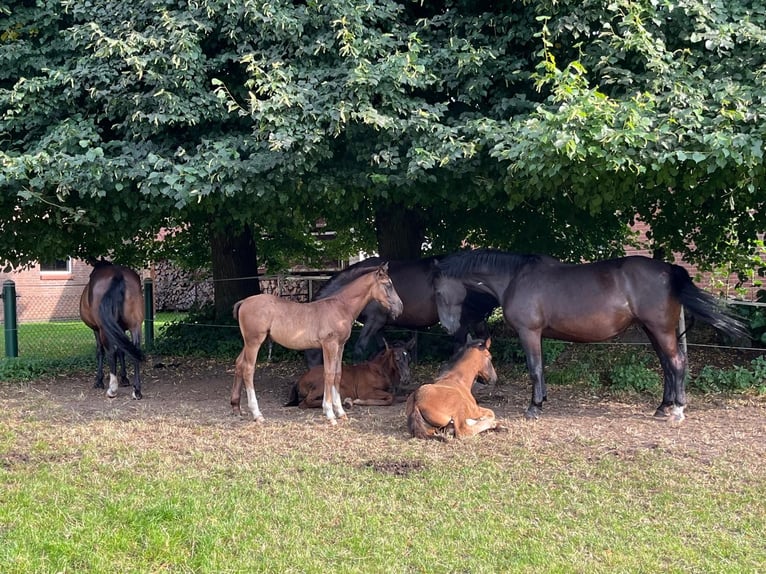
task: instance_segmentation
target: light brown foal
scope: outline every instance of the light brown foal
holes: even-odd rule
[[[294,350],[322,348],[324,364],[324,391],[322,404],[325,416],[331,424],[336,424],[336,418],[347,418],[342,406],[340,390],[341,360],[345,344],[350,335],[352,326],[357,316],[371,300],[377,301],[395,317],[402,313],[402,303],[388,275],[388,265],[384,264],[359,277],[328,298],[307,303],[300,303],[266,294],[254,295],[235,304],[234,315],[238,320],[244,343],[242,350],[236,361],[235,376],[231,394],[231,404],[235,414],[241,414],[240,403],[241,386],[244,381],[248,402],[253,418],[257,422],[265,420],[259,409],[253,386],[254,373],[259,349],[269,335],[275,343]]]
[[[496,382],[497,376],[491,360],[490,352],[491,338],[484,341],[470,338],[452,365],[432,383],[422,385],[409,395],[405,411],[409,430],[413,437],[422,439],[435,438],[443,438],[443,433],[451,428],[456,438],[466,438],[497,427],[494,411],[479,406],[470,391],[478,376],[488,383]]]

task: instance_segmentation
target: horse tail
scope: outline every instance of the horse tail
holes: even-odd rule
[[[408,414],[407,421],[408,429],[412,437],[420,439],[427,439],[431,438],[433,434],[430,430],[415,400],[414,392],[408,397],[406,411]]]
[[[291,388],[289,393],[288,402],[284,404],[285,407],[294,406],[298,406],[300,402],[301,398],[299,392],[298,386],[299,386],[297,381]]]
[[[671,288],[673,293],[692,315],[720,331],[733,338],[750,338],[747,326],[737,317],[730,312],[711,294],[702,290],[694,284],[686,269],[677,265],[671,265]]]
[[[101,322],[101,329],[105,336],[110,348],[124,352],[136,361],[142,361],[144,357],[142,352],[126,334],[120,323],[123,317],[126,294],[126,283],[122,272],[114,276],[99,305],[99,314]]]
[[[239,320],[238,315],[240,306],[241,306],[244,300],[240,300],[235,303],[233,307],[233,317],[235,320]]]

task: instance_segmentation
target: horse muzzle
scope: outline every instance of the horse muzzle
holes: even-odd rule
[[[390,316],[395,319],[401,315],[403,311],[403,304],[399,298],[395,300],[390,302],[389,311]]]

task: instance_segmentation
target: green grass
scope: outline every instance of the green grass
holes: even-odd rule
[[[61,321],[45,323],[25,323],[18,325],[18,358],[9,358],[5,356],[6,342],[4,336],[0,336],[0,380],[22,379],[27,380],[51,371],[92,368],[95,363],[95,340],[93,332],[83,322],[79,321]],[[154,319],[155,337],[166,323],[182,319],[184,315],[179,313],[159,313]]]
[[[0,560],[4,572],[533,572],[758,572],[765,565],[763,477],[738,474],[725,464],[714,464],[703,472],[678,460],[649,453],[627,461],[606,457],[596,461],[576,454],[534,453],[520,447],[478,461],[467,448],[435,462],[423,461],[421,445],[405,444],[400,460],[412,462],[413,471],[402,476],[389,475],[368,464],[271,453],[254,442],[244,448],[224,448],[225,454],[184,448],[184,461],[148,443],[140,452],[103,444],[104,438],[95,436],[77,445],[38,441],[27,461],[12,458],[15,432],[1,426],[0,473]]]

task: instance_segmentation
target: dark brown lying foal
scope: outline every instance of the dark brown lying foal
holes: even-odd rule
[[[346,407],[354,405],[387,406],[394,403],[396,390],[400,384],[407,384],[410,379],[411,350],[415,343],[414,337],[410,342],[389,344],[384,341],[386,349],[372,360],[355,365],[343,365],[341,369],[340,391],[343,402]],[[298,406],[302,408],[317,408],[321,406],[324,390],[323,366],[319,365],[312,368],[300,377],[291,390],[289,400],[285,406]]]
[[[491,339],[484,341],[476,339],[472,340],[469,335],[468,343],[462,348],[453,364],[432,383],[422,385],[409,395],[406,406],[406,413],[408,428],[413,437],[422,439],[433,438],[443,438],[446,431],[452,430],[456,438],[469,437],[484,431],[497,428],[497,422],[493,411],[479,406],[470,391],[477,377],[481,377],[485,382],[492,384],[498,379],[492,363],[489,350]]]

